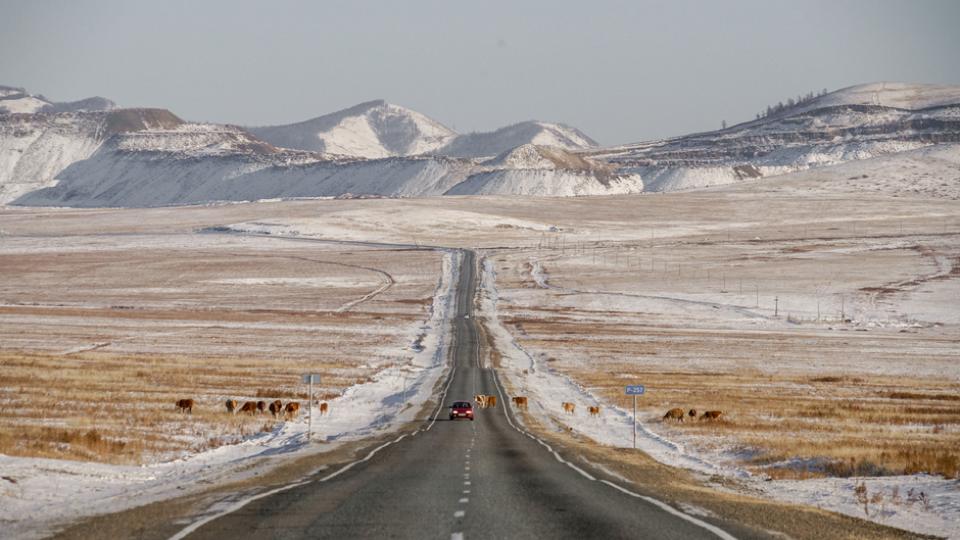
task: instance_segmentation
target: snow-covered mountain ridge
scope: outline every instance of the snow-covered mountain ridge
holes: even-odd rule
[[[846,88],[781,111],[769,117],[743,123],[721,130],[588,152],[590,156],[643,177],[646,191],[669,191],[700,188],[737,182],[744,179],[770,176],[912,150],[935,144],[960,142],[960,86],[912,85],[901,83],[877,83]]]
[[[533,144],[571,149],[583,149],[596,146],[596,142],[578,130],[565,125],[534,121],[522,122],[493,131],[460,135],[438,122],[418,112],[380,100],[376,100],[302,122],[286,125],[247,128],[254,136],[279,147],[362,158],[400,157],[427,154],[469,158],[494,156],[524,144]]]
[[[0,113],[17,114],[29,114],[41,112],[51,113],[85,111],[103,111],[116,108],[116,104],[108,99],[100,97],[93,97],[71,102],[53,102],[41,95],[32,95],[27,93],[25,89],[0,85]]]
[[[415,111],[379,100],[362,103],[353,107],[298,123],[286,125],[247,128],[254,136],[279,147],[361,158],[380,158],[412,155],[426,153],[443,146],[457,135],[441,124]]]
[[[609,148],[597,148],[591,139],[571,127],[528,121],[487,133],[460,135],[419,113],[377,100],[298,124],[250,129],[228,125],[186,122],[164,109],[61,110],[42,105],[33,112],[0,112],[0,204],[84,206],[152,206],[289,197],[350,196],[414,197],[418,196],[504,194],[555,196],[600,195],[703,188],[941,145],[960,148],[960,87],[877,83],[844,89],[724,130]],[[0,86],[0,94],[9,102],[33,99],[50,104],[19,89]]]

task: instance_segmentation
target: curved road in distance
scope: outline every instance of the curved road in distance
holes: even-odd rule
[[[667,505],[646,501],[563,460],[544,444],[516,429],[494,371],[479,366],[479,333],[472,308],[477,284],[475,253],[464,249],[457,292],[452,349],[452,369],[438,411],[419,430],[332,478],[328,470],[284,490],[249,501],[239,509],[180,532],[189,539],[302,538],[485,538],[490,539],[513,538],[643,538],[668,539],[733,538],[716,526],[685,515]],[[471,400],[475,392],[500,396],[497,408],[475,411],[476,421],[447,421],[447,406],[455,400]]]

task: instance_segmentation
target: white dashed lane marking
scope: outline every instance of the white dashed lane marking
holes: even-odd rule
[[[459,499],[459,503],[463,504],[469,502],[469,499],[466,497],[464,497]]]
[[[459,510],[454,513],[454,517],[457,518],[461,518],[465,516],[465,511],[461,510]]]

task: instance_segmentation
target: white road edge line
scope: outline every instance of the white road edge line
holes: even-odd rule
[[[241,509],[253,501],[279,493],[311,482],[313,480],[303,480],[294,483],[248,497],[237,502],[226,509],[189,525],[170,538],[170,540],[181,540],[201,527],[214,520],[237,511]],[[369,452],[363,459],[357,460],[346,465],[333,473],[318,480],[318,482],[325,482],[345,472],[358,464],[370,460],[377,452],[391,445],[399,442],[408,435],[405,434],[392,441],[388,441]]]
[[[609,481],[605,480],[599,480],[603,483],[628,495],[641,499],[662,509],[668,512],[703,528],[713,533],[724,540],[736,540],[736,538],[717,526],[708,523],[676,509],[669,505],[657,499],[635,493]]]
[[[699,526],[725,540],[737,540],[736,538],[720,528],[683,512],[657,499],[635,493],[614,483],[607,480],[599,480],[600,482],[631,496],[643,500],[687,521]],[[537,437],[515,425],[512,421],[507,411],[508,406],[505,394],[501,386],[495,370],[491,370],[496,388],[501,400],[506,404],[503,408],[504,415],[509,425],[519,432],[526,435],[548,449],[558,461],[567,465],[591,481],[597,481],[597,479],[577,466],[565,460],[549,445]]]
[[[223,511],[193,523],[182,530],[170,538],[170,540],[179,540],[192,533],[204,525],[215,519],[234,512],[242,508],[251,502],[256,500],[262,498],[303,485],[310,481],[301,481],[299,482],[278,488],[252,496],[237,502]]]

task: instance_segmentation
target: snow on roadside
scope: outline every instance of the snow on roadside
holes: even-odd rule
[[[523,349],[498,321],[496,304],[499,298],[495,283],[496,275],[492,260],[484,258],[481,282],[481,312],[488,322],[488,328],[497,349],[502,356],[503,371],[520,394],[530,396],[529,411],[541,418],[549,418],[603,444],[619,447],[632,447],[632,413],[603,404],[578,383],[550,368]],[[745,472],[713,463],[686,451],[683,445],[655,433],[641,423],[637,426],[637,448],[649,454],[659,461],[673,466],[686,468],[706,474],[727,474],[738,477],[748,476]],[[605,413],[598,418],[587,418],[585,414],[561,415],[561,402],[571,402],[581,405],[602,405]]]
[[[641,422],[637,426],[637,447],[661,463],[690,470],[705,475],[717,475],[738,480],[738,491],[791,503],[808,505],[920,533],[960,539],[960,481],[925,475],[865,478],[825,478],[801,480],[771,480],[753,475],[719,456],[709,456],[655,433]],[[569,429],[605,445],[624,448],[631,448],[633,431],[632,412],[599,400],[582,386],[563,374],[557,372],[522,347],[499,321],[497,313],[498,292],[493,261],[486,257],[482,264],[480,314],[487,322],[489,332],[502,359],[501,373],[519,394],[528,396],[530,413],[552,422],[562,429]],[[580,406],[601,405],[603,413],[597,418],[591,418],[583,412],[571,415],[561,413],[561,404],[564,400]],[[552,288],[540,265],[533,261],[530,274],[540,288]],[[861,479],[866,489],[867,509],[855,492],[856,485]],[[718,485],[717,489],[729,489]]]
[[[444,251],[442,267],[428,318],[412,330],[416,340],[413,347],[414,356],[411,364],[388,368],[376,374],[372,381],[347,388],[340,397],[330,400],[330,414],[316,419],[313,426],[313,444],[308,443],[306,406],[298,420],[282,423],[271,432],[256,434],[237,444],[223,446],[169,462],[137,466],[129,466],[0,455],[0,529],[4,538],[37,538],[50,535],[57,528],[79,518],[118,511],[201,490],[212,484],[251,477],[281,463],[270,458],[299,456],[330,451],[342,443],[389,431],[414,420],[422,405],[431,398],[435,386],[445,371],[451,317],[455,310],[456,288],[462,255],[457,250]]]

